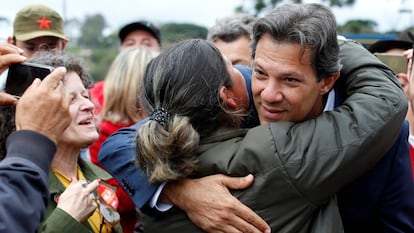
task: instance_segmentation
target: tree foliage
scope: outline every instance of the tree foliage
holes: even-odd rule
[[[257,16],[261,13],[271,9],[275,7],[278,4],[287,2],[284,0],[248,0],[234,10],[237,12],[244,12],[249,13],[249,12],[256,16]],[[333,7],[337,7],[352,6],[355,2],[357,0],[321,0],[321,2],[324,2],[329,4],[329,6]],[[290,0],[290,2],[297,3],[301,3],[304,1],[300,0]],[[246,8],[245,5],[253,5],[253,11],[255,12],[250,12],[250,7]]]
[[[71,45],[68,49],[72,52],[77,54],[88,62],[91,75],[95,81],[103,80],[109,67],[119,50],[119,41],[115,32],[105,37],[104,31],[107,26],[104,16],[100,14],[89,16],[87,16],[83,22],[74,19],[69,22],[75,25],[80,25],[80,34],[78,38],[71,39]],[[70,24],[68,24],[68,28],[70,28]]]
[[[376,34],[375,28],[378,24],[374,21],[370,20],[351,20],[349,21],[348,21],[343,25],[338,26],[338,30],[340,34]]]
[[[69,51],[78,55],[88,62],[90,68],[90,72],[95,81],[103,80],[111,63],[118,53],[120,48],[120,43],[117,32],[116,30],[109,35],[104,35],[104,31],[106,27],[106,23],[105,19],[101,14],[91,16],[87,16],[83,22],[78,21],[74,19],[69,22],[75,25],[79,25],[80,31],[79,37],[71,39]],[[184,39],[193,38],[206,38],[207,34],[207,28],[193,24],[185,23],[181,24],[175,23],[167,23],[160,26],[160,29],[162,37],[162,46],[166,47],[173,43]],[[70,28],[70,24],[68,24],[68,28]]]
[[[184,39],[195,38],[201,38],[205,39],[207,36],[207,28],[193,24],[185,23],[177,24],[179,23],[167,23],[160,26],[160,30],[162,35],[162,41],[163,47],[167,47],[170,44],[180,41]]]
[[[80,46],[83,46],[93,48],[98,45],[100,45],[95,42],[102,42],[104,39],[103,35],[103,31],[106,27],[107,25],[104,16],[100,14],[90,16],[86,16],[86,18],[82,26],[81,27],[81,33],[78,42]]]
[[[69,30],[79,28],[78,33],[68,33],[73,35],[77,34],[76,38],[71,38],[68,49],[72,52],[77,54],[85,59],[89,64],[92,77],[96,80],[100,80],[104,79],[107,71],[111,63],[119,51],[120,47],[119,39],[117,35],[118,31],[114,31],[109,35],[105,35],[104,31],[107,26],[104,16],[100,14],[88,16],[82,21],[75,19],[68,21],[64,28]],[[165,48],[174,43],[184,39],[195,38],[207,38],[208,28],[189,23],[167,23],[160,25],[162,38],[162,47]],[[377,25],[376,21],[368,20],[361,20],[355,19],[347,22],[343,25],[338,25],[339,34],[356,34],[360,33],[379,34],[374,30]],[[274,7],[278,4],[287,1],[279,0],[245,0],[243,5],[239,6],[234,10],[237,12],[249,12],[246,7],[250,7],[250,11],[254,11],[258,14]],[[320,0],[323,2],[328,2],[330,6],[342,7],[354,4],[356,0]],[[292,2],[301,3],[303,0],[293,0]],[[0,22],[4,20],[0,16]]]

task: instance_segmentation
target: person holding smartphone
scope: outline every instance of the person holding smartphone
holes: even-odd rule
[[[53,156],[56,150],[56,144],[61,134],[70,123],[69,107],[69,95],[63,91],[62,80],[66,71],[60,67],[42,81],[36,79],[19,100],[4,92],[0,92],[0,106],[7,106],[16,104],[15,130],[7,139],[7,153],[0,155],[5,158],[0,162],[0,218],[4,224],[0,224],[0,232],[35,232],[45,216],[45,208],[48,198],[48,174]],[[15,46],[6,44],[0,44],[0,72],[4,72],[10,64],[24,62],[27,58],[22,56],[23,51]]]
[[[371,53],[376,54],[378,58],[391,68],[397,75],[397,76],[407,95],[408,85],[408,75],[409,71],[408,67],[409,55],[406,51],[413,48],[414,36],[409,30],[405,30],[398,34],[397,38],[394,40],[382,40],[378,41],[371,45],[368,49]]]
[[[35,52],[44,50],[65,51],[69,39],[65,36],[63,27],[64,27],[63,19],[59,13],[53,9],[45,5],[39,4],[30,4],[20,10],[16,14],[13,24],[13,35],[7,38],[7,42],[20,48],[23,50],[22,55],[28,58],[32,57]],[[3,90],[6,82],[7,72],[4,72],[0,77],[0,90]]]
[[[58,132],[61,136],[56,144],[56,151],[50,166],[48,183],[50,192],[46,212],[47,217],[39,227],[38,232],[110,232],[122,232],[119,222],[120,217],[116,210],[118,203],[115,191],[104,183],[112,177],[100,168],[87,161],[80,158],[80,150],[97,139],[98,134],[95,127],[93,113],[93,104],[90,100],[87,88],[92,82],[88,73],[83,65],[82,61],[67,53],[40,52],[27,61],[32,63],[52,66],[56,68],[63,66],[67,71],[62,82],[64,91],[70,95],[69,108],[71,119],[69,126],[65,130]],[[15,108],[9,107],[0,112],[0,122],[5,122],[1,126],[0,139],[9,136],[3,129],[13,132],[14,128],[11,123],[14,119],[13,112]]]
[[[389,64],[385,61],[383,62],[390,66],[397,75],[399,81],[403,88],[409,102],[407,114],[406,119],[409,123],[409,135],[408,140],[410,147],[410,153],[411,167],[414,168],[414,118],[413,105],[411,104],[412,98],[412,93],[410,89],[411,82],[410,81],[412,74],[412,59],[414,36],[409,30],[405,30],[400,32],[398,36],[395,40],[384,40],[378,41],[369,47],[369,51],[373,53],[382,53],[379,57],[380,59],[387,55],[393,58],[387,59],[389,60]],[[405,71],[393,69],[393,64],[396,64],[398,66],[405,65]],[[413,176],[414,178],[414,171]]]

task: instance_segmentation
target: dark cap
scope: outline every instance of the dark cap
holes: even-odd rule
[[[240,65],[236,65],[233,67],[240,71],[245,81],[246,87],[248,92],[249,100],[249,104],[248,109],[249,115],[244,118],[243,127],[251,128],[256,126],[260,124],[257,112],[255,109],[251,85],[252,68],[250,67]]]
[[[405,50],[413,48],[414,36],[410,31],[407,30],[400,32],[396,40],[380,40],[372,44],[368,49],[371,53],[380,53],[385,52],[391,49],[401,49]]]
[[[119,37],[121,41],[121,43],[123,42],[125,38],[130,32],[138,30],[144,30],[150,32],[157,40],[160,45],[161,45],[161,39],[160,30],[154,24],[150,22],[145,20],[140,20],[142,21],[139,21],[128,24],[121,28],[121,30],[119,32]]]
[[[52,36],[67,40],[63,30],[63,20],[61,16],[57,12],[50,8],[44,5],[36,4],[32,4],[34,5],[29,5],[21,9],[16,15],[14,20],[13,29],[13,34],[17,40],[25,41],[39,37],[46,36]]]

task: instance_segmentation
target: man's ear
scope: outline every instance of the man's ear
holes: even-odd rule
[[[236,109],[238,106],[235,100],[234,99],[234,95],[229,89],[224,86],[223,85],[220,89],[219,93],[220,97],[227,105],[228,106],[233,109]]]
[[[323,95],[330,91],[339,77],[340,76],[340,72],[336,72],[335,74],[329,77],[325,78],[324,77],[321,81],[320,91],[320,94]]]
[[[65,50],[67,46],[68,41],[67,40],[63,40],[62,38],[62,51],[66,51]]]

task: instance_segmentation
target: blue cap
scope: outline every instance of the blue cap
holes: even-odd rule
[[[244,126],[249,128],[252,127],[259,125],[259,121],[258,117],[257,112],[254,105],[251,84],[252,68],[247,66],[237,65],[233,67],[240,71],[245,81],[249,97],[249,106],[248,108],[249,114],[246,119]]]

